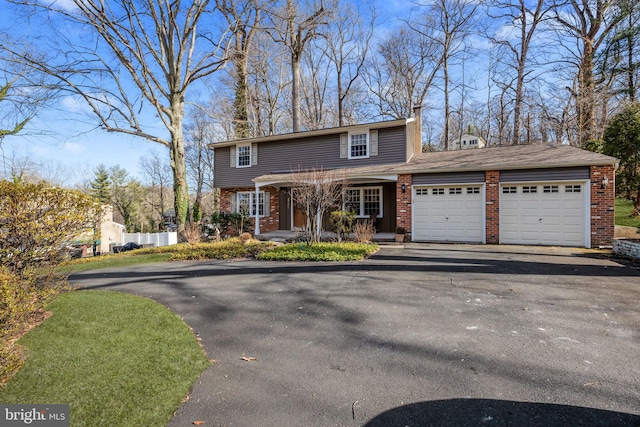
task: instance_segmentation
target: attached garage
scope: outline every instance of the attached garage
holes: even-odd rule
[[[484,173],[468,173],[466,174],[449,174],[415,175],[413,179],[413,216],[414,220],[412,240],[418,241],[483,243],[485,234],[484,195]]]
[[[589,170],[585,168],[548,171],[506,171],[501,174],[500,195],[500,243],[508,244],[575,246],[589,246],[589,175]],[[543,177],[557,180],[551,181],[532,181]]]

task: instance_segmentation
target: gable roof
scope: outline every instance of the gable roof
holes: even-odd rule
[[[406,119],[402,119],[385,121],[346,126],[299,132],[266,136],[211,143],[207,146],[212,149],[231,146],[239,144],[260,143],[299,139],[317,136],[347,133],[352,130],[361,128],[378,129],[388,128],[407,125],[406,124],[415,120],[413,117]]]
[[[418,174],[499,170],[534,169],[566,168],[571,167],[603,166],[612,165],[617,168],[619,162],[616,158],[566,145],[555,145],[534,144],[530,145],[496,146],[474,150],[462,150],[422,153],[414,154],[408,162],[391,164],[350,168],[345,170],[349,177],[364,177],[368,175],[408,174]],[[290,181],[294,173],[261,175],[252,180],[257,183]]]

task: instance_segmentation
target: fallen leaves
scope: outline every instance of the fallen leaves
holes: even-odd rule
[[[205,423],[205,421],[195,421],[193,422],[192,423],[192,424],[197,426],[201,425]]]
[[[247,362],[256,361],[257,361],[257,358],[253,357],[242,356],[241,359],[242,360]]]

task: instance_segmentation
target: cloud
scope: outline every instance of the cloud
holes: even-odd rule
[[[61,106],[66,110],[70,112],[79,113],[87,113],[91,111],[88,105],[80,98],[76,96],[66,96],[61,101]]]
[[[74,154],[80,154],[84,152],[86,150],[84,146],[78,143],[70,142],[65,142],[62,147],[65,152],[68,152]]]

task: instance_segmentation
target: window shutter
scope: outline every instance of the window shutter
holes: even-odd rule
[[[371,130],[369,136],[370,152],[370,156],[377,156],[378,154],[378,130]]]
[[[231,193],[230,194],[230,213],[236,213],[237,211],[237,193],[233,192]]]
[[[251,164],[255,166],[256,165],[258,164],[258,144],[252,144],[251,151],[252,161],[251,159]]]
[[[270,193],[267,191],[265,191],[264,194],[264,215],[265,217],[269,217],[270,215]]]
[[[235,168],[236,166],[236,148],[237,147],[234,146],[230,147],[230,166],[231,168]]]
[[[340,137],[340,158],[348,158],[348,134],[341,134]]]

